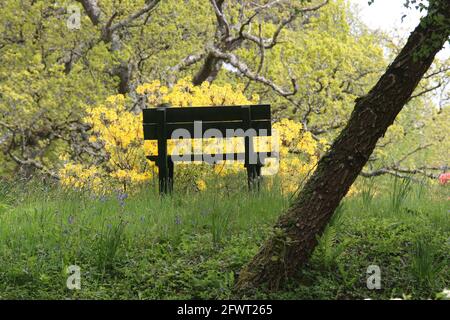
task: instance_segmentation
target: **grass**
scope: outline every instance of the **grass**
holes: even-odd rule
[[[115,194],[107,197],[97,197],[87,192],[70,192],[42,183],[3,183],[0,189],[0,299],[183,299],[234,298],[232,287],[240,269],[257,251],[262,242],[270,235],[271,227],[280,213],[289,206],[290,197],[281,193],[277,182],[270,190],[267,186],[259,193],[250,193],[231,179],[225,188],[216,186],[217,181],[209,181],[209,188],[203,192],[190,191],[187,187],[170,197],[160,198],[152,187],[130,195]],[[374,181],[363,180],[356,182],[360,194],[345,198],[322,237],[309,263],[278,293],[260,291],[250,298],[300,299],[356,299],[373,298],[388,299],[405,295],[419,299],[435,298],[436,294],[449,285],[450,222],[445,187],[412,183],[385,178],[380,178]],[[67,290],[66,285],[67,275],[65,271],[69,265],[78,265],[81,269],[81,290]],[[382,289],[371,291],[366,286],[368,265],[377,265],[381,268]]]

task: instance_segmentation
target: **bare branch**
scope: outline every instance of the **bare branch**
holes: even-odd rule
[[[367,178],[371,177],[375,177],[387,174],[398,177],[403,178],[410,179],[414,179],[410,176],[414,175],[419,174],[431,179],[437,179],[440,175],[428,172],[433,170],[432,168],[414,169],[401,168],[393,167],[385,167],[387,168],[382,168],[369,172],[362,171],[360,175]]]
[[[433,145],[431,144],[427,144],[418,147],[408,153],[402,157],[398,160],[392,165],[377,169],[373,171],[367,172],[363,172],[360,174],[364,177],[374,177],[382,175],[387,174],[395,176],[402,178],[411,178],[411,174],[412,175],[420,174],[431,179],[437,179],[440,175],[429,171],[445,171],[447,167],[425,167],[413,168],[413,169],[401,167],[400,164],[413,155]]]
[[[14,131],[14,130],[13,126],[10,125],[2,121],[0,121],[0,126],[2,126],[10,131]]]
[[[107,21],[103,23],[101,39],[91,41],[87,45],[83,43],[80,44],[62,59],[66,67],[66,73],[70,73],[72,66],[90,50],[93,46],[101,41],[108,43],[113,42],[113,48],[118,48],[119,46],[114,36],[115,32],[122,28],[129,26],[135,19],[137,19],[143,15],[152,11],[161,0],[152,0],[147,2],[144,7],[126,18],[114,24],[113,21],[117,16],[117,11]],[[76,0],[81,3],[86,13],[89,17],[93,25],[96,26],[102,24],[101,10],[98,4],[97,0]]]
[[[119,29],[126,27],[135,20],[139,18],[145,14],[151,11],[157,6],[160,1],[161,0],[150,0],[152,1],[148,1],[144,7],[136,12],[130,15],[126,18],[117,23],[112,25],[109,29],[111,33],[115,32]]]
[[[327,133],[332,130],[336,130],[342,128],[344,125],[345,127],[345,122],[338,122],[340,123],[330,125],[326,128],[312,128],[309,130],[311,133],[315,135],[319,135]]]
[[[241,74],[250,79],[254,81],[262,83],[268,86],[281,96],[287,98],[296,94],[298,89],[295,79],[291,79],[293,87],[293,91],[286,91],[281,87],[276,84],[272,81],[254,72],[243,62],[238,59],[234,54],[230,53],[225,53],[213,47],[214,48],[210,48],[210,53],[217,58],[221,59],[227,62],[232,66],[238,70]]]
[[[31,166],[50,176],[55,179],[59,180],[59,176],[37,160],[28,159],[24,160],[19,158],[11,152],[7,153],[11,158],[13,160],[18,164],[22,166]]]
[[[278,38],[281,32],[285,27],[296,19],[301,13],[305,13],[318,10],[327,4],[328,4],[329,0],[325,0],[325,1],[315,6],[301,9],[297,9],[292,12],[287,18],[283,19],[270,39],[262,39],[247,32],[244,32],[245,27],[251,23],[252,19],[254,19],[262,10],[257,11],[245,22],[241,25],[239,35],[231,41],[238,41],[242,38],[253,42],[259,45],[263,44],[266,49],[273,48],[277,43]],[[276,1],[268,4],[274,5],[273,4],[280,2]],[[270,6],[263,6],[262,9],[268,8]]]
[[[216,0],[210,0],[217,18],[218,23],[220,28],[223,28],[225,32],[223,36],[226,40],[230,35],[230,26],[223,12],[222,6],[224,1],[223,0],[219,0],[219,4]]]
[[[291,13],[289,17],[286,19],[285,19],[280,23],[272,37],[270,44],[269,44],[265,47],[266,49],[274,47],[277,43],[277,40],[282,30],[289,24],[295,20],[300,12],[296,12],[298,11]]]
[[[407,179],[411,179],[413,178],[409,175],[404,174],[394,171],[396,170],[391,170],[384,168],[376,170],[370,172],[366,172],[362,171],[360,174],[362,177],[367,178],[371,178],[379,176],[388,174],[399,178]]]
[[[202,53],[189,55],[183,59],[176,65],[168,69],[173,73],[181,71],[203,59],[206,55],[206,54],[207,53],[203,52]]]
[[[430,144],[423,145],[418,147],[405,155],[397,161],[396,161],[395,165],[398,166],[408,158],[416,153],[417,153],[432,146],[431,142]]]
[[[444,83],[440,82],[436,84],[436,85],[429,88],[424,89],[421,91],[411,96],[409,100],[410,101],[414,99],[419,97],[436,90],[440,88],[443,84]]]
[[[254,18],[264,10],[272,7],[284,1],[280,0],[275,0],[277,1],[270,2],[264,5],[258,7],[252,15],[245,20],[247,21],[245,21],[240,24],[239,31],[239,37],[241,37],[241,39],[246,26],[247,26],[251,23]]]
[[[424,75],[424,79],[429,79],[442,73],[444,73],[450,71],[450,67],[443,67],[438,70],[430,73],[425,76]]]
[[[256,73],[258,73],[259,74],[262,70],[264,64],[265,58],[265,49],[263,45],[261,40],[259,48],[260,54],[260,60]],[[250,85],[252,80],[250,79],[249,79],[243,91],[244,92],[246,92]],[[262,27],[260,23],[259,26],[259,37],[262,41]]]
[[[101,15],[101,10],[99,6],[98,5],[97,0],[76,0],[81,3],[86,13],[90,19],[93,25],[97,25],[100,23]]]

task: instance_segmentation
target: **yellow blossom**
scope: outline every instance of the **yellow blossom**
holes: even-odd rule
[[[204,180],[200,179],[199,179],[197,180],[196,181],[196,185],[199,191],[203,191],[206,190],[206,184]]]
[[[89,142],[100,142],[107,155],[106,161],[100,165],[67,161],[59,173],[62,185],[75,188],[88,188],[101,194],[118,188],[116,187],[128,188],[149,181],[157,170],[154,162],[146,160],[146,155],[157,155],[157,141],[143,141],[142,115],[127,111],[125,95],[114,95],[106,99],[105,103],[90,108],[84,120],[92,126]],[[256,150],[260,152],[274,151],[273,146],[279,145],[280,163],[278,167],[284,191],[291,193],[298,189],[299,181],[312,172],[317,163],[319,155],[327,145],[323,140],[316,141],[310,132],[304,131],[301,123],[287,119],[282,119],[273,124],[274,132],[279,133],[277,138],[258,137],[254,139]],[[235,86],[228,84],[222,86],[205,82],[199,86],[193,86],[190,78],[182,78],[170,88],[161,84],[159,80],[140,85],[136,90],[137,94],[146,96],[150,107],[163,102],[182,107],[215,105],[220,106],[256,104],[260,98],[255,95],[248,99],[243,92],[244,87],[241,83]],[[193,140],[180,148],[176,141],[169,140],[168,151],[173,152],[176,145],[179,154],[188,153],[202,143],[201,150],[205,153],[222,153],[244,152],[244,143],[241,137],[219,141],[217,139]],[[222,176],[236,173],[245,169],[242,162],[223,161],[212,166],[204,166],[187,165],[183,163],[177,165],[177,170],[188,170],[196,176],[195,184],[200,191],[207,189],[205,179],[209,173]],[[276,145],[272,139],[278,139]]]

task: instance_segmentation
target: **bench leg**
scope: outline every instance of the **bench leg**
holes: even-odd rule
[[[159,177],[159,193],[161,194],[165,194],[168,192],[167,183],[168,178],[167,175],[167,167],[163,166],[159,166],[158,168],[159,172],[158,179]]]
[[[174,177],[174,163],[171,157],[169,157],[168,160],[168,189],[169,193],[172,193],[173,191]]]
[[[169,192],[170,180],[170,164],[171,160],[167,153],[167,141],[166,118],[166,111],[165,107],[160,109],[157,109],[158,121],[157,133],[158,137],[158,154],[157,163],[159,171],[159,190],[160,194],[166,194]]]
[[[173,187],[174,163],[171,158],[172,157],[168,157],[167,160],[167,166],[162,165],[164,166],[159,167],[159,190],[160,194],[171,194],[173,190]]]
[[[247,167],[248,187],[250,191],[258,191],[260,190],[261,170],[261,165],[257,165],[249,164]]]

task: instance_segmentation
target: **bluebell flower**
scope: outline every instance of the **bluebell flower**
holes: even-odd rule
[[[124,207],[123,206],[125,205],[125,201],[128,197],[128,194],[126,193],[119,192],[117,196],[117,198],[119,202],[120,206]]]

